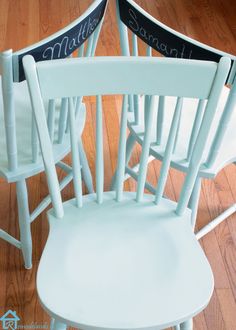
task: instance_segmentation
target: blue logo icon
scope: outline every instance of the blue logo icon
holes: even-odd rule
[[[2,325],[4,330],[6,330],[4,329],[10,330],[8,329],[13,330],[17,329],[17,322],[21,319],[17,316],[16,311],[8,310],[0,319],[1,322],[2,320]]]

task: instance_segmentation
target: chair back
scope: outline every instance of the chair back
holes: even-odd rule
[[[139,56],[139,50],[145,47],[147,56],[152,56],[158,54],[165,57],[193,59],[219,62],[221,57],[224,56],[231,58],[231,67],[226,82],[231,88],[224,110],[218,122],[217,133],[214,138],[205,164],[206,167],[211,167],[215,160],[220,146],[236,104],[236,56],[224,52],[199,42],[178,32],[157,20],[149,14],[132,0],[117,0],[117,16],[120,36],[120,40],[122,55],[129,56]],[[205,104],[201,99],[197,106],[196,114],[192,124],[193,128],[192,133],[189,139],[186,157],[189,162],[192,152],[201,123],[203,116]],[[164,111],[166,104],[166,100],[162,95],[158,100],[156,137],[156,144],[161,145],[163,138]],[[135,123],[139,124],[140,120],[138,107],[140,106],[138,95],[129,95],[129,102],[130,111],[134,111],[135,119]],[[180,128],[181,115],[181,109],[179,118],[178,129]],[[148,105],[148,97],[145,100],[145,109]],[[183,102],[179,100],[181,107]],[[178,139],[177,133],[175,144]]]
[[[50,192],[55,212],[57,217],[63,217],[63,210],[57,176],[54,164],[50,138],[46,120],[44,104],[45,100],[64,97],[69,98],[71,105],[69,112],[69,127],[71,142],[73,174],[75,195],[75,200],[78,207],[82,207],[82,193],[79,155],[77,149],[76,129],[72,98],[95,95],[96,99],[96,198],[98,203],[102,203],[103,199],[104,174],[102,120],[102,95],[108,95],[119,94],[123,95],[118,153],[116,196],[117,201],[122,201],[125,169],[125,161],[126,139],[128,107],[128,95],[148,95],[150,99],[138,178],[136,200],[141,201],[144,196],[144,189],[147,170],[150,142],[150,135],[153,119],[155,100],[156,96],[172,96],[176,98],[176,105],[162,164],[161,171],[156,190],[155,201],[158,204],[162,197],[170,165],[170,161],[173,150],[175,137],[177,130],[180,107],[179,98],[195,98],[208,101],[207,103],[199,132],[191,158],[189,168],[176,209],[177,214],[182,214],[187,206],[198,171],[200,166],[205,142],[209,135],[209,131],[219,98],[230,68],[230,59],[222,58],[219,63],[181,59],[174,59],[143,57],[103,57],[50,61],[35,63],[32,57],[26,56],[23,60],[26,77],[29,89],[45,167]]]
[[[23,57],[28,54],[32,55],[36,61],[42,61],[68,57],[78,50],[78,56],[93,56],[95,51],[107,4],[107,0],[95,0],[85,13],[66,27],[47,38],[35,44],[20,50],[13,53],[11,49],[0,53],[0,67],[2,67],[2,90],[6,140],[7,158],[8,162],[7,166],[9,171],[16,171],[18,167],[18,163],[16,117],[17,107],[15,110],[14,89],[14,84],[23,82],[25,78],[22,61]],[[67,128],[67,119],[68,99],[59,100],[51,99],[48,102],[48,118],[47,118],[51,139],[54,140],[54,131],[58,133],[55,143],[62,144]],[[38,141],[34,119],[32,116],[32,121],[31,136],[28,138],[31,139],[32,159],[32,163],[37,163],[39,154]],[[72,101],[76,104],[77,112],[81,104],[81,99],[75,99]],[[60,117],[57,119],[56,108],[61,107]]]

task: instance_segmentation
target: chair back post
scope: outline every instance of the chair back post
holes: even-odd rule
[[[48,127],[45,115],[43,115],[44,111],[44,105],[42,100],[41,93],[37,77],[35,62],[32,56],[29,55],[23,58],[23,63],[25,67],[27,66],[28,70],[25,70],[25,74],[27,81],[31,86],[29,90],[31,102],[33,106],[36,125],[40,143],[45,170],[47,175],[48,183],[48,187],[52,201],[53,207],[56,217],[61,218],[63,217],[64,213],[57,174],[54,161],[53,154],[52,144],[48,130]]]
[[[8,170],[12,171],[16,170],[18,165],[17,158],[17,146],[16,137],[15,112],[14,101],[13,78],[12,54],[12,50],[8,50],[1,53],[2,69],[2,87],[4,115],[5,126],[6,142],[7,153],[8,163]]]
[[[234,80],[229,93],[225,107],[220,119],[219,124],[217,128],[217,131],[213,140],[210,152],[205,164],[206,167],[209,168],[213,165],[216,159],[220,146],[225,134],[232,115],[233,113],[236,109],[236,73],[234,79]]]
[[[37,162],[39,158],[39,143],[38,139],[36,126],[34,114],[32,114],[31,134],[31,143],[32,161],[33,163],[37,163]]]
[[[212,118],[214,118],[216,111],[221,92],[227,78],[230,68],[230,58],[222,57],[219,63],[215,78],[214,83],[211,90],[211,96],[208,100],[203,118],[202,124],[200,128],[199,132],[190,161],[188,173],[187,173],[181,193],[176,212],[178,215],[182,215],[187,207],[198,172],[201,164],[204,147],[209,136],[210,131],[212,122]]]

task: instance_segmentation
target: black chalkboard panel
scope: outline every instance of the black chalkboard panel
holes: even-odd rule
[[[203,60],[208,60],[218,62],[223,55],[219,53],[207,49],[202,46],[198,46],[193,43],[182,38],[174,34],[152,21],[140,12],[126,0],[119,0],[119,5],[120,17],[123,23],[134,33],[147,44],[164,56],[169,57],[192,59]]]
[[[29,54],[33,56],[36,62],[45,60],[58,59],[67,57],[83,44],[89,37],[97,27],[103,16],[106,6],[107,0],[102,0],[99,4],[91,13],[76,25],[56,38],[49,41],[44,44],[23,53],[18,56],[18,77],[14,77],[14,81],[23,81],[25,78],[22,62],[22,58],[26,55]]]

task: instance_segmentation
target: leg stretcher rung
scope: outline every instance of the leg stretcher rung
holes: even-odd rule
[[[13,245],[19,249],[21,249],[21,242],[13,237],[3,230],[0,229],[0,238],[1,238],[9,243]]]
[[[196,233],[196,236],[198,240],[200,239],[211,231],[222,222],[231,215],[235,212],[236,212],[236,203],[234,204],[214,219],[208,224],[198,231],[198,233]]]
[[[128,174],[130,179],[130,177],[131,177],[137,181],[138,177],[138,176],[137,172],[132,169],[128,167],[126,167],[126,171]],[[150,192],[153,194],[155,194],[155,190],[156,191],[154,187],[150,184],[147,181],[145,184],[145,188]]]
[[[49,195],[48,196],[44,198],[35,210],[31,213],[30,222],[33,222],[42,211],[51,203],[51,199]],[[71,172],[61,181],[59,186],[61,191],[62,190],[67,186],[71,180],[72,180],[73,176],[72,172]]]

